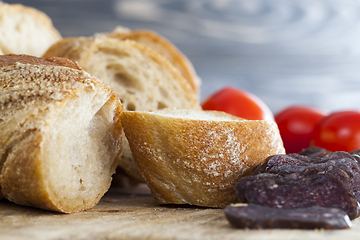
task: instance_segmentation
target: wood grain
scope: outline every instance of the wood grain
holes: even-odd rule
[[[117,240],[124,239],[152,239],[156,240],[175,239],[243,239],[247,240],[254,239],[280,240],[285,239],[304,239],[311,240],[357,238],[360,233],[360,221],[354,220],[352,229],[331,231],[311,230],[245,230],[235,229],[230,226],[225,217],[222,209],[199,208],[190,206],[159,206],[148,192],[139,191],[135,192],[113,189],[108,192],[97,206],[87,211],[73,214],[62,214],[21,206],[5,201],[0,201],[0,239],[8,240],[29,239],[44,239],[51,240],[82,239],[86,240],[97,239]]]

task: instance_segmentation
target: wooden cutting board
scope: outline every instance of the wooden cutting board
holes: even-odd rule
[[[57,239],[61,240],[72,239],[96,240],[145,239],[161,240],[166,239],[219,239],[223,240],[240,239],[248,240],[253,239],[259,240],[264,239],[268,240],[295,239],[317,240],[326,239],[358,239],[360,235],[360,219],[353,221],[352,229],[331,231],[319,230],[242,230],[232,228],[227,221],[222,210],[184,206],[159,206],[146,189],[135,190],[111,189],[103,198],[99,204],[92,209],[83,212],[72,214],[61,214],[18,205],[5,201],[0,201],[0,240],[35,239],[40,240],[44,239],[49,240]]]

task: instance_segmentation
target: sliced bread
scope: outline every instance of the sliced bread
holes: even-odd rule
[[[252,168],[269,156],[276,154],[281,154],[285,152],[278,128],[275,122],[271,120],[246,120],[221,112],[207,111],[165,109],[157,112],[136,112],[124,111],[121,116],[121,121],[135,159],[155,199],[161,204],[188,204],[209,207],[224,207],[229,204],[237,201],[234,186],[241,177],[250,174]]]
[[[110,86],[116,93],[126,110],[135,111],[154,111],[165,108],[174,107],[181,109],[201,109],[195,92],[188,83],[171,64],[171,63],[150,48],[136,42],[129,40],[120,40],[103,36],[91,37],[66,38],[53,45],[45,54],[46,57],[53,56],[64,57],[76,61],[84,70],[97,77],[102,81]],[[119,166],[124,169],[127,174],[141,182],[145,181],[134,160],[127,142],[125,142],[124,151],[121,157]]]
[[[118,157],[121,153],[123,146],[123,132],[119,117],[124,108],[110,87],[84,71],[74,62],[65,59],[55,58],[43,59],[25,55],[2,55],[0,59],[0,179],[1,191],[5,198],[16,203],[66,213],[77,212],[93,207],[110,187],[112,175],[118,164]]]

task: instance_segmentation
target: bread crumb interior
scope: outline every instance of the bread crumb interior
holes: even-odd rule
[[[86,94],[88,95],[70,102],[63,112],[57,116],[57,120],[54,126],[51,126],[51,134],[48,135],[50,138],[45,140],[44,155],[48,157],[47,165],[45,168],[49,177],[48,187],[53,196],[53,201],[58,200],[58,204],[68,203],[72,205],[84,205],[92,203],[87,203],[88,199],[99,199],[109,187],[111,179],[112,169],[114,169],[114,160],[120,148],[112,143],[117,136],[113,135],[114,131],[113,114],[113,109],[115,105],[101,94]]]

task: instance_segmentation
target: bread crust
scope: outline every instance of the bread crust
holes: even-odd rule
[[[7,199],[16,203],[56,211],[68,213],[81,211],[93,207],[100,199],[110,186],[111,176],[115,171],[123,146],[122,129],[119,116],[123,109],[122,105],[111,88],[81,69],[76,63],[66,59],[56,58],[47,58],[43,59],[25,55],[11,55],[0,56],[0,178],[1,192]],[[101,133],[96,132],[99,124],[107,125]],[[89,141],[85,143],[77,142],[77,137]],[[82,131],[76,132],[77,127]],[[81,179],[76,181],[72,178]],[[98,144],[98,149],[94,148]]]
[[[36,58],[28,55],[22,54],[7,54],[8,57],[4,57],[0,58],[0,67],[8,66],[10,65],[14,65],[17,63],[28,64],[37,65],[58,66],[66,67],[78,70],[82,70],[79,65],[75,62],[64,58],[55,57],[41,58]]]
[[[184,117],[178,115],[174,116],[173,112],[166,110],[152,113],[148,112],[132,112],[126,111],[122,113],[121,120],[132,151],[135,159],[153,195],[159,204],[189,204],[208,207],[224,207],[229,204],[237,201],[233,187],[240,178],[250,173],[253,167],[271,155],[285,153],[282,141],[276,123],[270,120],[244,120],[219,112],[208,112],[177,110],[171,111],[180,112]],[[198,114],[206,116],[210,116],[210,120],[196,119]],[[214,119],[210,115],[224,116],[221,120]]]

